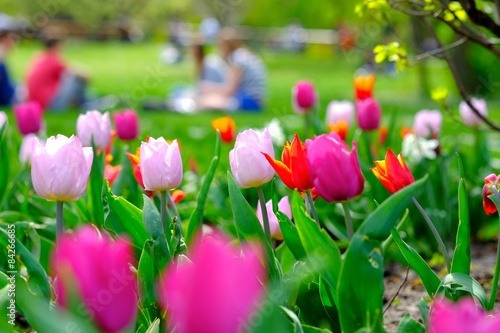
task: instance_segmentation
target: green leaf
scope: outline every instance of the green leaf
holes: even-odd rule
[[[155,258],[154,262],[158,272],[162,271],[170,260],[172,255],[167,243],[164,227],[159,212],[151,199],[145,195],[143,195],[144,204],[143,209],[143,219],[144,225],[151,237],[153,241],[154,257]]]
[[[425,326],[414,319],[408,314],[406,314],[401,320],[397,328],[396,333],[425,333]]]
[[[430,297],[434,297],[435,293],[436,293],[440,283],[440,280],[436,273],[431,269],[427,263],[414,249],[404,242],[396,229],[390,230],[394,240],[397,245],[410,266],[415,271],[422,281],[425,288]]]
[[[481,285],[473,278],[471,276],[460,273],[450,273],[444,277],[439,286],[437,292],[444,292],[455,301],[463,295],[462,290],[477,298],[484,310],[491,310],[488,304],[488,300],[485,292]]]
[[[7,187],[9,183],[9,175],[10,163],[7,161],[10,161],[10,153],[11,149],[10,149],[7,135],[3,134],[8,134],[6,129],[7,127],[7,121],[0,129],[0,161],[2,161],[2,164],[0,168],[0,204],[3,197],[6,192]]]
[[[221,133],[217,132],[216,139],[216,152],[210,164],[209,169],[205,177],[201,188],[196,201],[196,207],[191,216],[188,225],[186,235],[186,242],[188,245],[192,242],[197,231],[201,225],[203,221],[203,217],[204,209],[208,194],[209,189],[219,163],[221,151],[221,143],[220,134]]]
[[[420,298],[419,302],[418,303],[418,307],[420,311],[421,316],[424,323],[424,324],[427,323],[429,310],[427,304],[423,298]]]
[[[230,172],[228,172],[228,181],[229,193],[233,214],[234,221],[239,239],[249,241],[247,240],[257,239],[264,245],[267,258],[267,269],[270,277],[278,279],[280,275],[278,269],[272,247],[264,235],[264,231],[256,215],[254,210],[245,199]]]
[[[320,277],[319,283],[320,297],[324,308],[333,326],[333,332],[340,333],[341,331],[340,323],[339,318],[338,309],[335,303],[335,297],[332,288],[326,283],[324,279]]]
[[[88,194],[88,203],[89,207],[92,217],[93,221],[98,227],[102,227],[104,223],[103,193],[104,175],[104,159],[105,157],[103,151],[99,154],[94,147],[94,156],[92,164],[87,192]]]
[[[147,333],[159,333],[160,331],[160,319],[158,318],[157,317],[151,325],[146,332]]]
[[[451,268],[451,273],[462,273],[468,275],[470,274],[471,255],[470,254],[470,225],[469,218],[468,195],[465,183],[465,175],[462,163],[457,153],[458,164],[459,162],[460,178],[458,187],[459,207],[459,221],[456,239],[456,243]]]
[[[290,220],[287,215],[279,211],[275,213],[278,219],[283,237],[284,241],[289,249],[292,253],[296,260],[304,260],[306,256],[305,250],[302,244],[296,227]]]
[[[283,306],[280,306],[281,310],[291,319],[294,324],[294,333],[304,333],[302,326],[299,319],[295,313],[289,309]]]

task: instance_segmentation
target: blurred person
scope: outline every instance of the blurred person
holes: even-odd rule
[[[12,28],[10,16],[2,15],[0,18],[0,106],[10,106],[14,101],[16,93],[16,89],[14,84],[11,79],[6,63],[6,59],[8,55],[17,42],[17,36]]]

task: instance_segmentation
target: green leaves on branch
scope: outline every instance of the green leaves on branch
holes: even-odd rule
[[[380,63],[385,61],[394,62],[398,71],[398,72],[402,72],[407,68],[408,64],[407,53],[405,48],[401,46],[398,42],[394,42],[384,45],[377,45],[373,50],[375,57],[375,62]]]

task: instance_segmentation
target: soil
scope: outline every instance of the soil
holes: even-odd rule
[[[386,287],[384,299],[385,304],[383,309],[387,309],[384,315],[384,321],[385,327],[388,332],[395,332],[400,321],[404,315],[408,313],[416,320],[422,323],[422,318],[417,305],[422,297],[429,303],[430,299],[420,279],[415,272],[400,264],[396,263],[391,263],[386,267],[385,278],[385,285]],[[480,243],[471,245],[471,255],[472,259],[471,268],[471,276],[477,280],[484,288],[488,297],[491,289],[491,283],[496,257],[496,243]],[[441,267],[433,268],[442,279],[447,272]],[[388,303],[393,299],[396,294],[396,297],[389,307]],[[498,298],[497,293],[497,305],[500,304]]]

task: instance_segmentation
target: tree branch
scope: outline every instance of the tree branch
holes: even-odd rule
[[[477,8],[476,5],[475,0],[462,0],[464,9],[467,13],[472,22],[478,25],[486,28],[496,35],[496,36],[500,37],[500,25],[496,24],[496,22],[487,14]],[[497,3],[498,5],[498,0]]]

